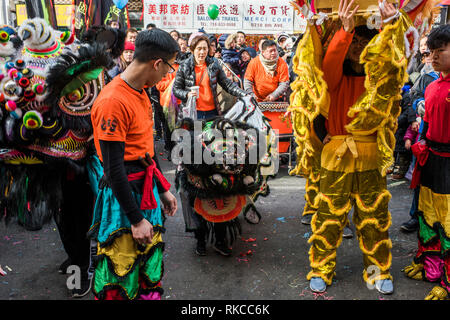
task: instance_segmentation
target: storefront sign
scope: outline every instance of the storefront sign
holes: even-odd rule
[[[190,0],[186,1],[178,0],[144,0],[144,26],[150,23],[154,23],[158,27],[168,31],[175,29],[181,32],[186,33],[194,32],[201,28],[210,33],[229,33],[241,30],[249,34],[272,34],[282,32],[291,33],[298,32],[299,25],[303,25],[302,18],[297,15],[288,1],[282,0],[270,0],[266,1],[250,0],[246,1],[234,0],[226,0],[218,1],[210,0],[196,1]],[[219,13],[216,19],[211,19],[208,14],[208,7],[213,4],[219,8]]]

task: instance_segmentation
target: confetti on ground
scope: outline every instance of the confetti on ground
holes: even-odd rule
[[[312,292],[313,295],[315,300],[316,300],[320,297],[321,297],[326,300],[331,300],[335,297],[328,297],[326,292],[320,293]]]
[[[5,268],[9,271],[11,272],[13,270],[8,266],[6,264]]]
[[[269,239],[266,237],[262,240],[267,241]]]
[[[293,280],[289,285],[290,287],[295,288],[303,284],[304,284],[304,282],[302,278],[297,278]],[[302,293],[299,295],[304,295],[302,290]]]
[[[8,274],[3,270],[1,266],[0,267],[0,276],[4,276]]]
[[[278,218],[277,219],[277,220],[282,222],[286,222],[285,219],[285,217],[280,217]]]
[[[310,232],[306,232],[303,236],[303,238],[308,239],[310,239],[308,238],[312,235],[311,234]]]
[[[242,241],[247,242],[255,242],[256,240],[256,238],[250,238],[246,239],[242,237]]]
[[[301,294],[300,292],[299,295],[300,296],[305,296],[305,294],[306,290],[304,290],[306,289],[302,290]]]
[[[252,255],[253,253],[253,251],[251,250],[246,251],[248,252],[242,252],[238,255],[242,257]]]

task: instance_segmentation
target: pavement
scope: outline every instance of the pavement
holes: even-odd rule
[[[206,256],[199,257],[194,252],[196,242],[192,233],[186,233],[181,208],[174,217],[168,217],[166,224],[164,261],[163,300],[422,300],[435,284],[410,280],[400,270],[410,263],[417,247],[417,233],[406,234],[400,231],[399,226],[408,219],[412,196],[408,180],[393,180],[388,177],[388,189],[392,195],[389,207],[392,217],[392,225],[389,232],[393,244],[391,273],[394,279],[395,292],[390,295],[383,295],[374,290],[368,289],[362,278],[363,262],[357,238],[344,239],[337,252],[337,264],[336,277],[325,293],[317,294],[310,291],[306,276],[309,271],[308,251],[310,246],[307,241],[311,235],[310,226],[301,224],[300,217],[304,203],[305,179],[288,175],[288,166],[282,165],[276,178],[269,181],[271,193],[267,197],[258,199],[256,205],[262,216],[260,223],[255,225],[249,224],[241,216],[242,235],[234,244],[232,257],[222,257],[208,245]],[[27,231],[15,223],[0,226],[0,265],[7,274],[0,277],[0,300],[72,300],[66,285],[67,276],[58,273],[58,267],[66,258],[56,226],[53,222],[38,231]],[[157,153],[163,170],[169,181],[173,184],[175,168],[157,143]],[[93,295],[89,294],[81,300],[93,300]],[[172,192],[179,198],[172,186]]]

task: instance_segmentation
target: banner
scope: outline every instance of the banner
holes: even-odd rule
[[[73,6],[72,5],[60,4],[56,4],[55,7],[56,18],[58,26],[59,27],[69,27],[71,24],[71,14]],[[19,26],[28,18],[26,6],[25,4],[16,4],[16,21],[18,26]]]
[[[265,1],[251,0],[244,1],[240,0],[223,0],[219,1],[209,0],[198,1],[190,0],[185,1],[181,0],[144,0],[144,28],[148,23],[153,23],[159,28],[169,31],[175,29],[183,33],[189,33],[197,31],[201,28],[210,33],[231,33],[241,30],[248,34],[273,34],[281,32],[292,33],[297,32],[302,29],[306,22],[300,21],[304,19],[296,14],[288,1],[282,0],[269,0]],[[209,5],[216,5],[219,12],[217,18],[211,19],[208,14]]]
[[[216,1],[202,1],[201,3],[195,2],[195,17],[193,22],[194,28],[197,30],[203,27],[204,29],[214,33],[234,32],[242,29],[244,8],[243,4],[235,1],[226,0],[219,3]],[[219,12],[217,18],[213,20],[208,16],[208,10],[210,5],[217,5]]]
[[[286,1],[271,1],[258,2],[260,4],[250,2],[246,2],[243,20],[243,30],[257,30],[261,33],[276,33],[280,32],[293,33],[294,19],[294,11],[292,6]]]
[[[179,1],[174,0],[170,1],[164,1],[144,0],[144,28],[148,23],[153,23],[159,28],[169,31],[174,29],[181,30],[189,30],[189,32],[194,31],[193,22],[193,18],[194,6],[193,2]]]

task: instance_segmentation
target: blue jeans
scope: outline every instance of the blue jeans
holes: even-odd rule
[[[411,218],[418,218],[417,216],[418,206],[419,200],[420,186],[418,186],[414,189],[414,193],[412,202],[410,210],[410,214]]]
[[[417,215],[419,198],[420,186],[417,186],[414,190],[413,198],[410,210],[410,214],[411,218],[418,218]],[[417,160],[415,156],[413,156],[412,163],[413,167],[415,164],[416,160]]]
[[[216,109],[209,111],[201,111],[197,110],[197,119],[200,120],[204,120],[218,116],[218,113]]]

